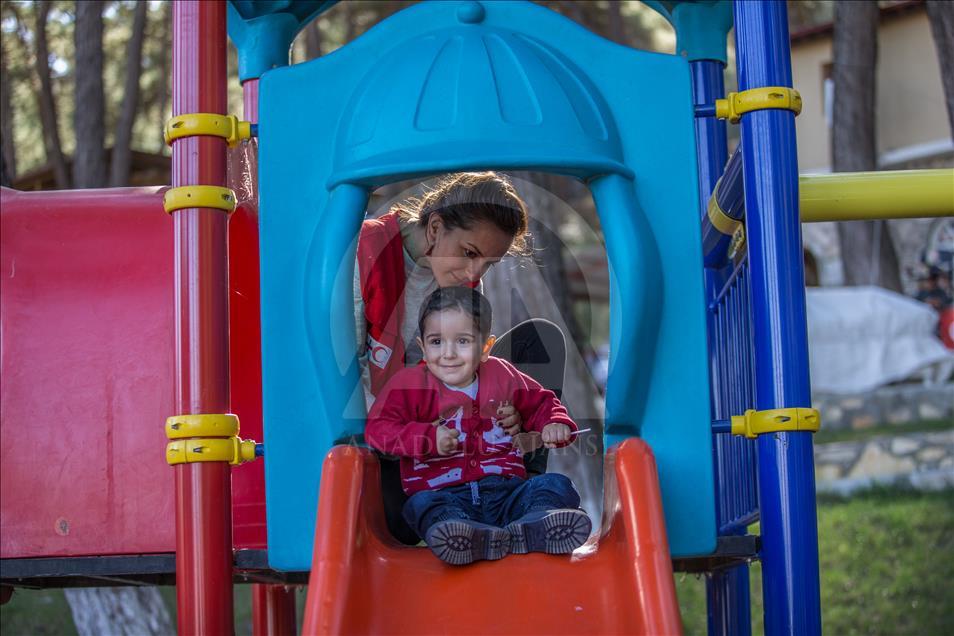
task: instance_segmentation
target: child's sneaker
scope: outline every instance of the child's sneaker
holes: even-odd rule
[[[425,542],[439,559],[451,565],[465,565],[477,560],[497,560],[509,554],[510,534],[501,528],[465,519],[451,519],[435,523],[426,531]]]
[[[563,554],[570,553],[585,543],[591,531],[591,522],[589,517],[582,509],[563,509],[543,510],[530,512],[519,519],[509,524],[506,528],[510,535],[510,553],[523,554],[530,552],[542,552],[550,554]]]

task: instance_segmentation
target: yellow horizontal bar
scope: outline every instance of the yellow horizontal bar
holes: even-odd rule
[[[865,172],[801,176],[799,180],[801,221],[808,222],[917,218],[954,216],[954,169],[932,169],[924,170]]]

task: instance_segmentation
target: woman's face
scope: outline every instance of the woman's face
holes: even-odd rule
[[[513,238],[490,222],[484,221],[477,222],[469,229],[456,228],[447,229],[438,215],[433,215],[426,229],[427,239],[430,249],[428,254],[430,267],[439,286],[444,287],[462,286],[477,282],[493,264],[500,261],[510,248]]]

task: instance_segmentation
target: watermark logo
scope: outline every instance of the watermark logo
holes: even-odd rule
[[[385,368],[392,354],[392,349],[381,343],[369,335],[368,340],[369,361],[381,369]]]

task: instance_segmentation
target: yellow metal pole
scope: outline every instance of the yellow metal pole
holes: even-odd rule
[[[840,173],[803,176],[799,178],[801,222],[868,220],[937,217],[954,216],[954,169]]]

